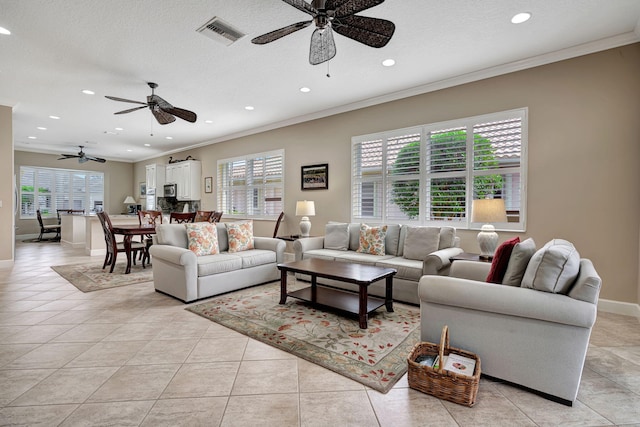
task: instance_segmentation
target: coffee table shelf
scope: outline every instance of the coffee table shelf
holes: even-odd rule
[[[288,296],[295,298],[321,306],[338,310],[357,315],[359,314],[359,295],[355,293],[321,286],[317,286],[314,300],[312,286],[288,293]],[[367,299],[366,313],[369,314],[385,304],[385,300],[377,297],[368,296]]]

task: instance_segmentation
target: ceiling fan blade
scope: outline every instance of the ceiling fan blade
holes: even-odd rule
[[[147,98],[149,106],[150,105],[158,105],[161,109],[165,110],[171,108],[173,108],[173,105],[172,105],[165,100],[159,96],[154,94],[155,95],[148,96]]]
[[[58,158],[58,160],[63,160],[71,158],[76,158],[81,156],[65,154],[61,154],[62,157]]]
[[[142,109],[147,108],[146,104],[145,106],[136,107],[129,109],[121,111],[114,113],[115,114],[124,114],[128,113]]]
[[[318,12],[317,10],[304,0],[282,0],[286,3],[292,6],[301,11],[309,14],[315,17],[315,16]]]
[[[105,159],[101,158],[99,158],[91,156],[85,156],[86,159],[89,160],[101,163],[105,163],[106,161]]]
[[[312,33],[309,58],[310,64],[315,65],[325,62],[333,58],[336,54],[336,49],[331,27],[327,27],[324,29],[317,29]]]
[[[189,122],[193,123],[197,121],[197,116],[194,112],[187,110],[175,107],[170,108],[166,108],[159,107],[164,111],[177,117]]]
[[[147,104],[143,102],[125,99],[111,96],[105,96],[106,98],[117,101],[124,102],[134,103],[143,105],[147,105]]]
[[[332,25],[333,29],[338,33],[344,36],[352,39],[371,47],[378,48],[384,47],[390,40],[395,30],[395,25],[390,21],[382,19],[354,15],[333,20]]]
[[[251,40],[252,43],[259,45],[269,43],[299,30],[305,28],[310,25],[313,21],[309,21],[299,22],[273,31],[257,37]]]
[[[159,124],[163,125],[171,123],[175,121],[176,120],[174,116],[162,110],[158,105],[154,105],[151,109],[152,112]]]
[[[334,18],[341,18],[346,16],[355,14],[378,5],[384,2],[384,0],[327,0],[325,6],[327,10],[334,10]]]

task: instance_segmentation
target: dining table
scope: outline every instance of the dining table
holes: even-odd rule
[[[133,236],[145,236],[149,237],[156,233],[154,224],[133,225],[129,224],[113,226],[113,235],[123,235],[124,239],[123,240],[127,260],[127,264],[125,274],[129,274],[131,270],[132,258],[131,243]]]

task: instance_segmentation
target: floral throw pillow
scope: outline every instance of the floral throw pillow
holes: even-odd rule
[[[239,252],[254,249],[253,228],[253,221],[244,221],[246,222],[226,223],[228,233],[229,247],[229,253]]]
[[[360,229],[359,246],[356,252],[375,255],[385,255],[385,240],[387,229],[387,225],[379,226],[370,226],[366,224],[361,224]]]
[[[198,256],[213,255],[219,253],[219,249],[217,231],[215,224],[209,223],[186,223],[185,225],[187,232],[188,244],[188,248]]]

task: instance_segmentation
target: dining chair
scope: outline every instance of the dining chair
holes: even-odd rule
[[[223,212],[221,211],[213,211],[213,213],[209,221],[213,223],[215,223],[220,222]]]
[[[163,222],[162,211],[153,210],[143,211],[137,211],[140,226],[149,224],[155,226]],[[145,243],[145,251],[140,253],[139,258],[144,262],[150,263],[150,258],[149,249],[153,243],[152,235],[148,234],[141,237],[141,243]]]
[[[105,260],[102,269],[109,265],[111,266],[110,273],[113,273],[117,256],[119,252],[125,252],[124,242],[116,242],[111,221],[106,212],[98,212],[97,215],[101,223],[103,229],[106,247],[106,251]],[[140,242],[131,242],[132,260],[135,265],[136,256],[141,251],[145,252],[145,244]],[[145,259],[143,258],[142,266],[145,267]]]
[[[211,220],[211,218],[215,211],[202,211],[200,210],[196,212],[196,216],[194,222],[207,222]]]
[[[170,223],[193,223],[196,215],[196,212],[171,212],[170,215]]]
[[[40,234],[37,241],[42,241],[43,234],[52,233],[56,232],[56,236],[50,240],[55,241],[59,241],[60,237],[61,227],[59,223],[55,224],[44,224],[42,216],[40,210],[36,210],[37,218],[40,228]]]
[[[274,238],[276,238],[278,233],[279,228],[284,216],[284,212],[281,212],[277,219],[274,230],[273,237]]]

